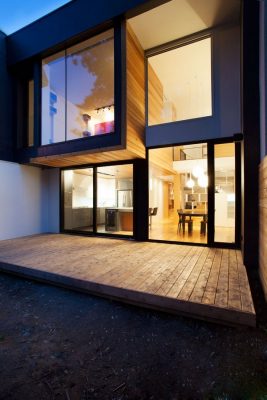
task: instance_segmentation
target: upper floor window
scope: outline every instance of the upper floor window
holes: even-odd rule
[[[29,147],[34,145],[34,81],[35,80],[31,79],[28,82],[28,115],[27,134],[27,144]]]
[[[148,57],[148,125],[153,125],[209,116],[212,115],[211,53],[211,38],[207,38],[152,56]]]
[[[112,29],[105,32],[47,58],[42,61],[42,145],[98,135],[114,132],[114,33]]]

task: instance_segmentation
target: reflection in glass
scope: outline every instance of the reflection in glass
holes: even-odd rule
[[[114,34],[112,29],[107,31],[43,60],[42,65],[42,145],[115,132],[114,131]]]
[[[63,172],[64,176],[64,229],[68,230],[87,231],[93,231],[93,168],[84,168],[86,169],[67,170]]]
[[[133,235],[133,168],[132,164],[121,165],[101,167],[97,168],[97,231],[100,232],[128,235]]]
[[[219,144],[214,146],[215,162],[215,239],[214,237],[215,242],[235,243],[235,143],[227,143],[225,144]]]
[[[50,144],[63,141],[65,140],[65,54],[63,51],[47,58],[42,61],[42,136],[42,145]]]
[[[34,82],[35,81],[31,80],[28,83],[28,141],[27,145],[29,146],[33,146],[34,144]]]
[[[203,117],[212,115],[211,65],[211,39],[207,38],[202,40],[167,51],[148,58],[148,125],[154,125]]]
[[[114,132],[114,47],[113,30],[109,30],[86,41],[67,49],[67,140]]]

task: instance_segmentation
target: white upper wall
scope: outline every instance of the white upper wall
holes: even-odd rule
[[[130,19],[129,20],[131,26],[138,38],[142,47],[146,50],[154,47],[189,35],[197,32],[223,24],[231,22],[238,22],[240,13],[240,0],[172,0],[158,7]]]
[[[15,163],[0,161],[0,240],[9,239],[17,237],[42,233],[47,232],[59,232],[59,187],[58,170],[43,170],[39,168],[27,166],[23,166]]]

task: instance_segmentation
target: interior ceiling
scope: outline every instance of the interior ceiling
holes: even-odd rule
[[[142,46],[145,50],[191,34],[199,31],[225,23],[238,21],[240,14],[240,0],[171,0],[171,1],[140,15],[130,19],[129,20],[131,26],[138,38]]]
[[[124,164],[122,165],[106,166],[97,168],[97,172],[100,174],[102,178],[111,179],[117,178],[120,179],[132,178],[133,174],[133,168],[132,164]],[[74,173],[79,174],[91,176],[93,175],[93,168],[87,168],[83,169],[80,169],[74,170]]]
[[[173,164],[173,168],[179,173],[189,173],[193,171],[194,167],[199,166],[201,166],[206,173],[207,169],[207,159],[200,159],[196,160],[190,160],[174,161]],[[221,157],[217,159],[216,160],[216,174],[220,171],[224,172],[225,174],[228,173],[233,173],[235,169],[235,161],[234,157]]]

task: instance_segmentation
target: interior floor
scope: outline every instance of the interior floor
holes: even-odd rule
[[[132,236],[133,234],[134,233],[130,231],[118,230],[114,231],[106,230],[105,228],[105,224],[101,225],[103,224],[97,226],[97,233],[106,233],[112,235],[121,235]],[[93,234],[93,227],[91,226],[87,226],[83,227],[79,227],[71,230],[74,230],[72,231],[87,232],[92,232]]]
[[[205,235],[200,233],[200,223],[203,218],[193,217],[193,229],[192,234],[188,233],[188,227],[186,223],[184,235],[181,228],[179,232],[178,226],[177,219],[173,213],[169,218],[161,219],[152,217],[152,222],[149,228],[149,239],[156,240],[162,240],[180,242],[196,243],[203,244],[207,244],[207,231]],[[215,236],[215,242],[235,243],[235,233],[233,228],[221,227],[216,227]]]

